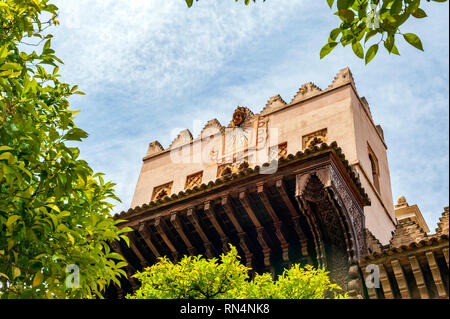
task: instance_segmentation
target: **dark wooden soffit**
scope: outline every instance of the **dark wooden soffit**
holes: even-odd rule
[[[353,171],[337,143],[334,142],[329,145],[324,142],[321,146],[307,149],[303,152],[299,151],[295,155],[290,154],[285,158],[280,158],[278,162],[278,168],[276,172],[272,174],[260,174],[263,169],[271,165],[268,163],[263,164],[262,167],[248,168],[242,171],[238,174],[233,174],[222,177],[208,183],[178,193],[160,200],[138,206],[114,215],[115,219],[127,219],[118,227],[129,226],[136,226],[145,219],[153,219],[167,214],[167,210],[174,211],[186,208],[193,205],[198,201],[199,204],[228,194],[231,188],[237,188],[248,187],[253,184],[260,182],[274,182],[281,177],[290,175],[294,175],[305,170],[311,170],[326,163],[330,163],[338,170],[361,207],[370,205],[370,199],[362,186],[358,177]]]

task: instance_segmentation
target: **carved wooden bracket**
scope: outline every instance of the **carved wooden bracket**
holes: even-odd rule
[[[179,255],[177,250],[174,245],[171,241],[168,236],[169,232],[168,228],[165,222],[161,217],[157,217],[155,220],[155,224],[154,225],[159,235],[160,235],[164,242],[168,247],[171,252],[173,258],[175,262],[178,261]]]
[[[255,214],[251,206],[245,191],[241,191],[239,194],[239,199],[245,210],[247,214],[250,218],[257,231],[257,238],[260,245],[261,245],[264,256],[264,265],[269,268],[270,266],[271,249],[265,239],[264,233],[265,231],[263,227],[260,223]]]
[[[181,223],[179,219],[178,212],[172,212],[171,215],[170,220],[175,229],[182,239],[186,246],[188,251],[191,256],[194,256],[196,253],[195,247],[193,246],[191,242],[186,235],[182,227]]]
[[[220,237],[223,251],[225,252],[229,251],[229,247],[228,244],[230,242],[229,239],[222,228],[218,221],[216,217],[216,213],[214,210],[213,205],[210,201],[206,201],[204,204],[204,210],[207,216],[211,222],[215,230],[216,230]]]
[[[276,188],[283,201],[284,204],[287,208],[290,214],[294,227],[294,229],[299,238],[301,246],[301,252],[302,256],[308,256],[307,239],[305,235],[300,226],[299,220],[300,216],[289,198],[282,178],[275,181]]]
[[[283,261],[288,262],[289,260],[288,249],[289,251],[289,245],[286,239],[282,229],[282,224],[280,220],[274,210],[271,204],[267,195],[265,187],[265,183],[257,183],[257,193],[264,206],[266,210],[269,214],[272,219],[275,228],[275,232],[277,237],[281,244],[282,252],[282,257]]]
[[[198,219],[198,217],[194,208],[190,207],[187,211],[187,216],[190,221],[201,238],[203,242],[203,244],[205,248],[205,253],[208,258],[213,258],[215,254],[214,249],[211,243],[206,235],[203,230]]]
[[[248,247],[247,242],[248,239],[246,234],[236,217],[228,196],[224,196],[221,200],[221,204],[228,217],[237,231],[240,240],[239,244],[241,248],[245,255],[246,265],[248,268],[252,268],[252,264],[253,254]]]
[[[143,222],[142,221],[139,225],[139,226],[138,230],[141,236],[144,240],[145,242],[156,258],[158,258],[162,256],[154,244],[151,239],[151,235],[147,225]]]
[[[134,234],[133,232],[129,232],[124,235],[127,235],[129,237],[130,241],[130,247],[132,251],[138,258],[140,262],[142,269],[143,269],[148,266],[148,263],[146,259],[142,254],[140,250],[136,245],[137,238]]]

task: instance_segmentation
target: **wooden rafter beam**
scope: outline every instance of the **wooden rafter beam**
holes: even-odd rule
[[[395,276],[402,299],[409,299],[412,297],[411,296],[407,283],[403,268],[402,267],[399,260],[398,259],[394,259],[390,261],[393,269],[394,275]]]
[[[444,256],[447,266],[448,268],[449,266],[449,249],[450,248],[446,247],[442,249],[442,252]]]
[[[288,262],[289,260],[289,245],[285,237],[285,235],[282,229],[282,222],[278,217],[271,204],[267,194],[264,182],[257,184],[257,193],[264,206],[266,210],[269,214],[273,222],[275,228],[275,232],[277,237],[280,242],[282,251],[282,257],[283,261]]]
[[[211,243],[202,228],[199,221],[198,217],[194,208],[190,207],[187,211],[187,216],[189,220],[202,240],[205,248],[205,253],[208,258],[213,258],[214,256],[214,249]]]
[[[416,256],[414,255],[408,257],[414,277],[421,297],[423,299],[427,299],[430,297],[429,296],[426,284],[424,278],[423,273],[418,260]]]
[[[186,235],[182,227],[178,214],[178,212],[172,212],[170,217],[170,221],[186,245],[188,251],[191,256],[195,255],[196,250],[189,239]]]
[[[376,288],[378,287],[367,287],[367,291],[369,296],[369,299],[378,299],[377,293],[376,292]],[[367,266],[363,268],[365,273],[369,273],[370,271]]]
[[[223,251],[227,252],[229,249],[228,244],[230,241],[228,237],[225,233],[218,221],[216,216],[217,216],[213,206],[214,206],[212,202],[207,200],[204,204],[204,210],[206,214],[206,215],[219,235],[221,240],[222,246]]]
[[[393,291],[388,277],[387,272],[383,264],[379,264],[378,266],[379,268],[380,278],[380,282],[384,293],[384,297],[387,299],[394,299]]]
[[[264,264],[266,267],[270,267],[271,248],[269,246],[264,237],[265,230],[257,218],[249,202],[248,196],[244,190],[239,193],[239,199],[245,210],[247,214],[250,218],[257,231],[257,239],[262,248],[263,253],[264,257]]]
[[[437,289],[438,295],[439,297],[444,298],[448,298],[448,297],[443,281],[435,256],[432,250],[425,253],[425,254],[427,258],[428,264],[432,274],[433,279]]]
[[[142,254],[140,250],[136,245],[137,238],[134,233],[135,232],[128,232],[126,234],[130,240],[130,247],[132,251],[138,258],[140,262],[142,269],[143,269],[148,266],[148,263],[146,259]]]
[[[302,256],[308,256],[307,242],[308,242],[306,237],[300,226],[299,220],[300,216],[291,201],[288,195],[284,184],[283,179],[279,178],[275,183],[276,188],[283,201],[284,204],[287,208],[290,214],[293,223],[294,229],[296,233],[299,238],[301,246],[301,250]]]
[[[248,239],[246,234],[239,222],[235,217],[234,210],[231,204],[228,196],[224,196],[221,200],[221,204],[224,210],[237,232],[240,240],[239,244],[245,256],[247,267],[251,268],[252,266],[253,254],[248,247],[247,242]]]
[[[143,222],[139,224],[139,226],[138,230],[141,236],[145,242],[156,258],[158,258],[162,256],[162,255],[156,247],[152,241],[150,232],[147,224]]]
[[[161,217],[157,217],[155,220],[155,224],[154,225],[158,233],[161,237],[171,252],[174,261],[178,261],[179,255],[177,250],[172,242],[169,238],[168,235],[169,231],[167,226],[164,221]]]

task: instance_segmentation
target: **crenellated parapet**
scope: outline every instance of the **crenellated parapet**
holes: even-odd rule
[[[449,207],[445,207],[439,222],[438,221],[438,226],[436,229],[436,234],[448,234],[449,232]]]
[[[409,244],[413,242],[419,242],[422,240],[427,238],[427,235],[414,220],[407,218],[405,219],[399,220],[390,243],[390,247],[399,247],[403,245]]]
[[[209,120],[202,130],[199,136],[199,138],[203,138],[208,137],[215,134],[219,133],[223,134],[225,127],[221,125],[221,123],[216,119],[211,119],[213,120]]]
[[[280,109],[286,106],[287,104],[282,98],[279,94],[270,98],[267,103],[263,110],[261,111],[261,115],[265,115],[266,114]]]
[[[193,137],[191,132],[187,129],[182,131],[178,134],[178,135],[173,141],[169,147],[169,149],[171,149],[182,146],[189,143],[193,141]]]
[[[310,98],[321,93],[322,91],[320,88],[313,83],[312,82],[308,82],[308,83],[302,85],[301,87],[291,102],[291,104],[294,103]]]
[[[325,94],[339,87],[350,84],[354,87],[354,82],[352,74],[349,68],[343,68],[334,78],[334,79],[327,89],[323,90],[312,82],[308,82],[302,85],[289,104],[278,94],[270,98],[259,114],[255,114],[249,107],[239,106],[234,111],[232,119],[228,125],[224,126],[216,119],[209,120],[205,125],[198,138],[214,135],[219,132],[223,135],[226,128],[233,128],[249,126],[256,116],[265,116],[277,111],[288,108],[300,102],[305,102],[311,98]],[[194,140],[190,131],[187,129],[180,132],[167,149],[166,149],[157,141],[150,143],[147,153],[145,158],[149,158],[163,151],[179,147],[193,142]],[[371,119],[370,108],[366,100],[363,96],[360,100]],[[383,135],[381,127],[377,129],[380,135]]]
[[[163,151],[164,151],[164,149],[162,145],[157,141],[156,141],[149,143],[148,149],[146,154],[147,156],[151,156],[159,153]]]
[[[268,102],[261,112],[261,115],[265,115],[270,113],[284,108],[297,103],[305,101],[309,99],[320,95],[325,94],[333,90],[346,85],[351,85],[356,91],[355,84],[352,73],[349,68],[345,68],[340,70],[331,83],[324,91],[312,82],[304,83],[300,88],[289,104],[286,103],[280,95],[276,95],[270,98]],[[370,109],[367,102],[364,97],[361,98],[361,102],[367,111],[370,117],[371,117]]]
[[[365,230],[366,242],[367,250],[368,254],[377,253],[381,253],[383,248],[383,247],[377,238],[366,228]]]
[[[344,85],[349,84],[355,86],[355,84],[353,76],[349,68],[347,67],[348,68],[341,69],[337,75],[335,77],[333,81],[326,90],[326,91],[337,88]]]

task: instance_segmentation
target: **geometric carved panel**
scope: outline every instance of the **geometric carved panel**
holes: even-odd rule
[[[327,143],[328,139],[328,135],[326,127],[325,129],[320,130],[309,134],[302,137],[302,143],[303,149],[311,148],[319,144],[326,143]]]
[[[153,201],[155,201],[159,199],[163,199],[171,194],[171,190],[173,182],[171,182],[158,186],[153,189],[152,200]]]
[[[245,160],[237,162],[223,164],[218,166],[217,171],[217,178],[218,178],[243,171],[249,167],[248,161],[248,157],[246,157]]]
[[[195,187],[196,186],[200,186],[202,182],[203,171],[187,176],[185,185],[185,189],[191,189]]]
[[[218,178],[226,175],[232,174],[232,164],[222,164],[224,165],[219,165],[217,169],[217,176]]]

